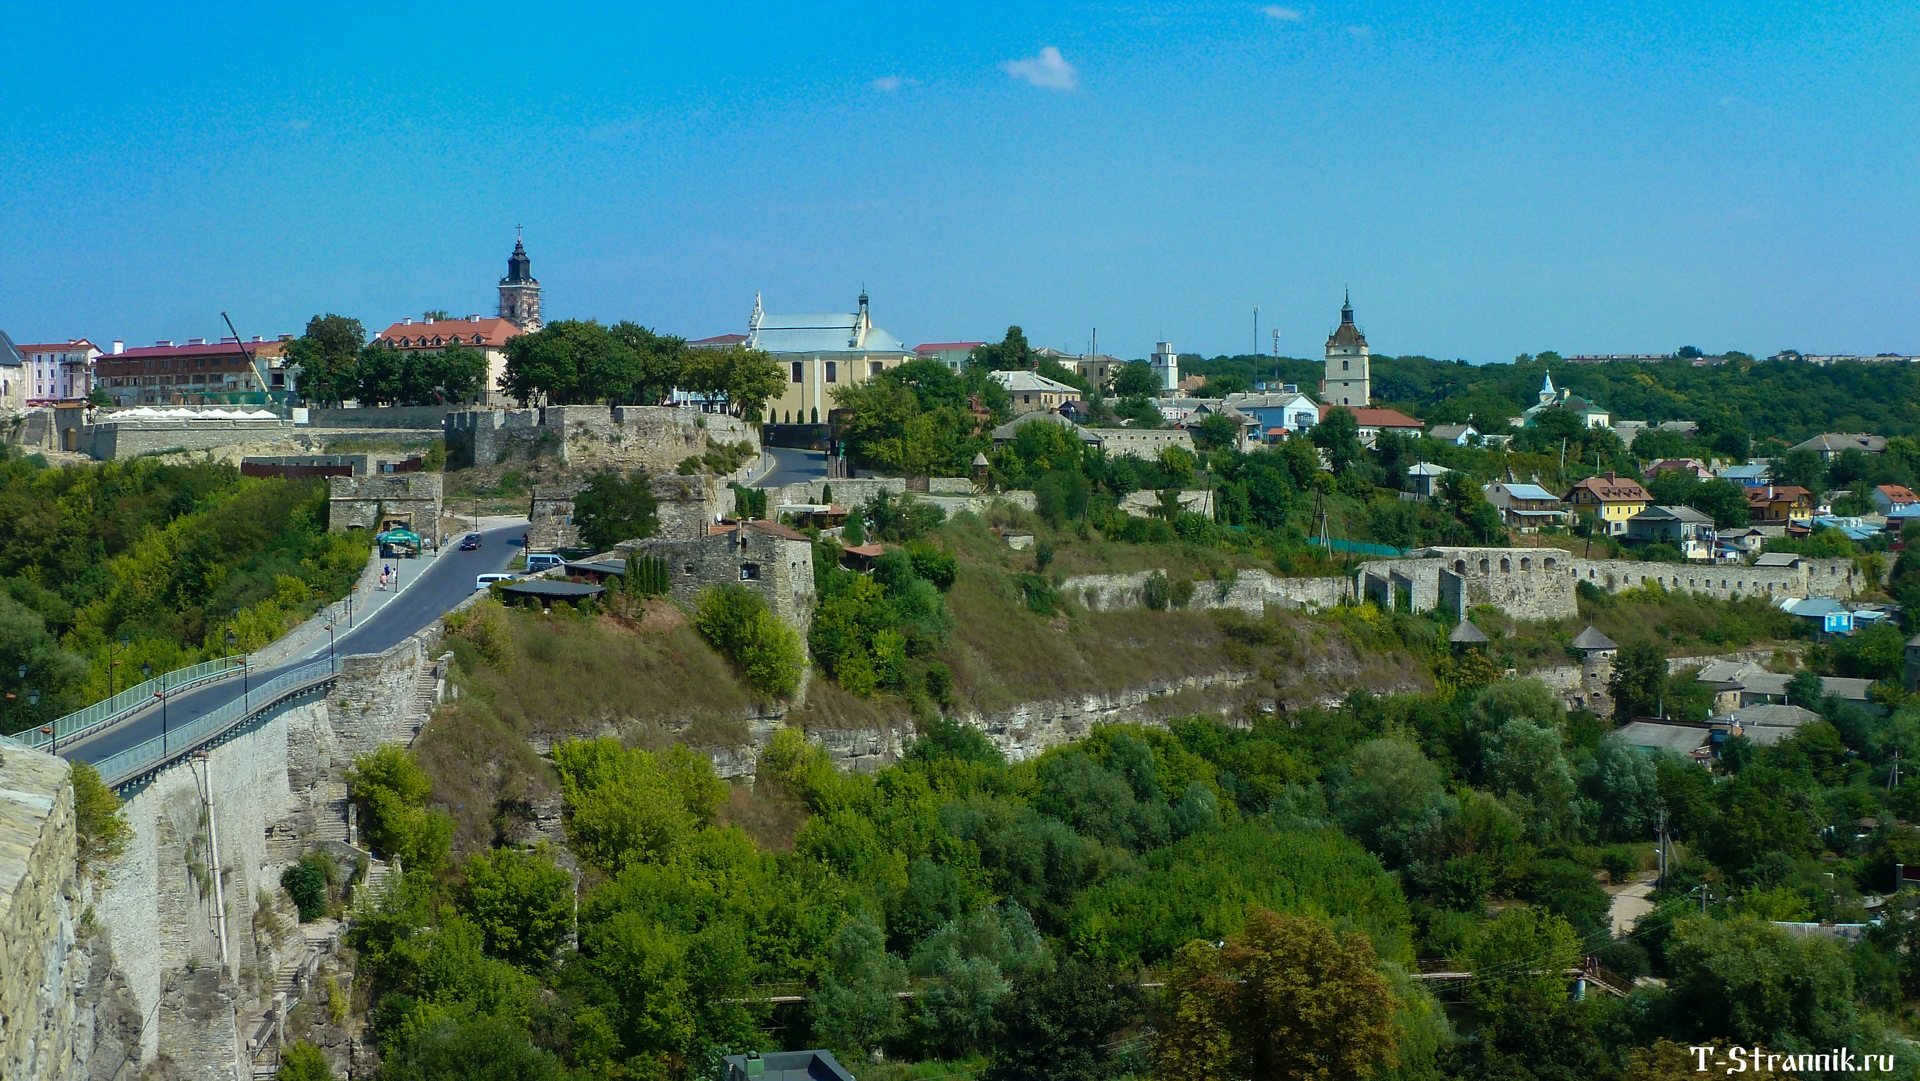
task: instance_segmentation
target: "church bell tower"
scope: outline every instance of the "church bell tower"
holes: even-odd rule
[[[1355,407],[1370,405],[1370,352],[1367,341],[1355,323],[1349,296],[1343,304],[1340,323],[1328,339],[1325,350],[1325,375],[1322,381],[1322,404]]]
[[[509,258],[507,275],[500,280],[498,316],[529,332],[540,330],[542,324],[540,302],[540,284],[530,274],[530,260],[525,251],[522,240],[517,235],[515,247]]]

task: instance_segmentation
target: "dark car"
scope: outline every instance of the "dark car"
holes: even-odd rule
[[[480,533],[470,533],[464,537],[459,546],[461,551],[467,551],[478,550],[482,545],[482,539]]]

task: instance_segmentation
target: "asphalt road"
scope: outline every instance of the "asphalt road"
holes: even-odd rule
[[[512,525],[483,532],[483,545],[478,551],[461,551],[451,546],[437,558],[401,561],[403,576],[422,575],[389,602],[342,634],[337,630],[332,646],[336,657],[382,652],[422,629],[472,593],[477,574],[503,571],[520,548],[525,525]],[[246,681],[230,680],[181,691],[168,699],[163,710],[159,703],[95,735],[59,749],[61,756],[92,763],[161,735],[163,724],[170,730],[242,696],[249,687],[262,685],[281,673],[329,654],[325,638],[317,647],[272,668],[256,668]]]
[[[767,475],[756,482],[756,487],[769,488],[824,479],[827,474],[827,460],[825,451],[784,448],[766,448],[766,453],[773,461],[774,465]]]

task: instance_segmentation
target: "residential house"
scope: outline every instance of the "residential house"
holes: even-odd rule
[[[1677,722],[1635,720],[1617,729],[1613,736],[1626,745],[1649,754],[1671,753],[1702,760],[1709,757],[1708,745],[1713,732],[1707,727]]]
[[[1359,406],[1342,406],[1354,415],[1358,428],[1358,439],[1365,446],[1372,448],[1381,432],[1392,432],[1406,437],[1417,438],[1424,437],[1425,425],[1420,421],[1391,408]],[[1334,406],[1323,404],[1318,408],[1318,419],[1323,421],[1328,413]]]
[[[872,323],[867,293],[859,293],[856,312],[846,313],[779,315],[766,313],[757,294],[744,346],[768,352],[788,376],[782,391],[769,402],[770,414],[780,422],[819,423],[835,406],[833,390],[860,384],[880,373],[918,357],[895,337]]]
[[[1574,484],[1563,499],[1573,513],[1592,513],[1608,535],[1623,535],[1626,531],[1628,522],[1649,505],[1651,497],[1644,487],[1632,479],[1621,478],[1610,472],[1586,478]]]
[[[1866,454],[1880,454],[1885,451],[1886,439],[1876,435],[1853,433],[1823,433],[1793,446],[1790,450],[1810,450],[1820,455],[1823,461],[1831,462],[1847,450],[1856,450]]]
[[[1809,621],[1812,625],[1817,639],[1824,639],[1839,635],[1850,635],[1854,630],[1853,615],[1841,602],[1830,598],[1819,597],[1815,598],[1784,598],[1777,603],[1778,607],[1789,614]]]
[[[1872,497],[1877,508],[1882,515],[1890,515],[1895,508],[1920,506],[1920,498],[1904,485],[1884,484],[1873,488]]]
[[[285,335],[276,342],[265,342],[257,336],[245,344],[233,336],[211,341],[198,337],[180,345],[171,340],[158,341],[156,345],[103,354],[94,359],[94,386],[105,391],[118,405],[171,404],[220,404],[259,399],[269,387],[265,381],[266,351],[281,350],[292,335]]]
[[[1719,478],[1744,487],[1752,487],[1766,484],[1769,479],[1770,460],[1763,459],[1724,467],[1716,474]]]
[[[1275,442],[1290,435],[1307,433],[1319,419],[1319,404],[1292,385],[1283,385],[1278,392],[1229,394],[1221,401],[1225,404],[1255,419],[1266,442]]]
[[[26,402],[29,406],[86,399],[93,388],[93,363],[103,352],[83,337],[60,343],[33,343],[15,345],[25,362]]]
[[[1563,409],[1574,413],[1586,428],[1605,428],[1611,426],[1611,415],[1609,411],[1586,398],[1574,395],[1567,389],[1555,390],[1548,372],[1537,396],[1537,402],[1511,421],[1515,427],[1532,427],[1539,415],[1550,409]]]
[[[1103,390],[1109,387],[1115,375],[1126,362],[1114,356],[1102,354],[1091,354],[1069,358],[1061,363],[1087,381],[1090,387]]]
[[[932,360],[943,365],[956,372],[962,371],[968,362],[973,349],[986,343],[974,341],[952,342],[927,343],[916,346],[913,351],[919,359]]]
[[[723,1056],[721,1081],[854,1081],[854,1075],[838,1063],[831,1052],[822,1050],[753,1052]]]
[[[1483,491],[1488,502],[1500,510],[1504,522],[1510,527],[1525,532],[1537,532],[1539,528],[1564,521],[1568,515],[1561,498],[1536,484],[1513,482],[1495,482],[1484,487]]]
[[[1920,522],[1920,505],[1896,507],[1886,513],[1883,528],[1885,532],[1897,535],[1903,531],[1905,525],[1910,522]]]
[[[1780,525],[1797,522],[1806,523],[1814,516],[1813,495],[1805,488],[1792,485],[1781,486],[1768,484],[1746,489],[1750,515],[1754,523]]]
[[[1428,429],[1427,437],[1431,439],[1443,440],[1458,446],[1469,446],[1481,437],[1478,431],[1472,424],[1437,424]]]
[[[1034,412],[1020,415],[993,430],[992,437],[996,446],[1012,442],[1016,436],[1020,427],[1029,423],[1053,423],[1062,425],[1088,446],[1096,448],[1102,446],[1102,438],[1093,430],[1084,428],[1057,413]]]
[[[1714,473],[1703,463],[1697,459],[1666,459],[1653,463],[1647,467],[1643,475],[1649,481],[1656,479],[1662,472],[1676,472],[1689,473],[1701,481],[1708,481],[1716,479]]]
[[[1714,531],[1712,518],[1695,509],[1685,506],[1650,506],[1628,519],[1625,538],[1628,543],[1641,544],[1667,543],[1677,547],[1688,560],[1705,562],[1713,558]]]
[[[1790,736],[1801,727],[1821,720],[1820,715],[1798,706],[1781,704],[1758,704],[1743,707],[1733,711],[1722,721],[1730,735],[1740,735],[1759,746],[1771,746]]]
[[[1788,682],[1794,677],[1791,673],[1773,672],[1751,662],[1715,660],[1697,670],[1696,679],[1712,687],[1715,693],[1713,712],[1717,714],[1730,713],[1742,707],[1759,704],[1781,704],[1786,702]],[[1822,693],[1876,713],[1883,711],[1869,699],[1873,680],[1843,677],[1821,677]]]
[[[528,331],[512,320],[500,317],[485,318],[473,313],[464,319],[422,320],[405,319],[391,325],[375,337],[375,341],[409,353],[437,353],[455,345],[476,350],[486,361],[486,372],[478,401],[484,405],[503,405],[508,401],[499,384],[506,374],[506,342]]]
[[[1741,555],[1751,555],[1760,552],[1764,544],[1765,536],[1761,531],[1750,526],[1746,526],[1717,531],[1716,540],[1719,545],[1732,550]]]
[[[1205,399],[1177,396],[1153,398],[1153,403],[1160,413],[1164,421],[1170,425],[1181,426],[1213,412],[1222,402],[1218,399]]]
[[[1440,477],[1452,471],[1446,467],[1433,463],[1420,462],[1406,469],[1405,495],[1409,495],[1416,501],[1424,501],[1431,498],[1436,492],[1440,481]]]
[[[1005,370],[992,372],[992,377],[1007,389],[1013,411],[1017,414],[1041,411],[1058,412],[1064,403],[1080,401],[1080,391],[1074,387],[1027,370]]]
[[[0,331],[0,412],[17,413],[24,411],[26,395],[26,365],[24,359],[18,352],[14,344],[4,331]]]

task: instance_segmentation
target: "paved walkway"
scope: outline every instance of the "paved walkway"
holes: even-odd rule
[[[1616,937],[1629,933],[1640,919],[1654,908],[1649,896],[1656,884],[1652,873],[1646,873],[1635,880],[1619,886],[1606,889],[1612,897],[1611,915],[1613,932]]]

